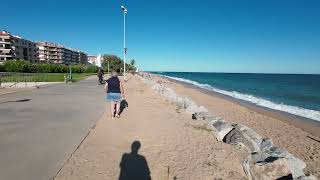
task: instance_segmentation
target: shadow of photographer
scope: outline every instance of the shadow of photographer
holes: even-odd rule
[[[120,171],[119,180],[151,180],[150,172],[147,161],[146,161],[145,157],[139,154],[138,155],[139,148],[140,150],[141,145],[139,141],[134,141],[131,146],[131,152],[129,153],[124,153],[121,160],[120,167]]]

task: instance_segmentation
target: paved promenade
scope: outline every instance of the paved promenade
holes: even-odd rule
[[[14,180],[18,179],[31,180],[36,180],[49,179],[54,176],[65,161],[76,148],[92,126],[93,126],[105,110],[104,95],[102,87],[94,76],[89,79],[76,83],[68,84],[58,84],[34,90],[9,94],[0,95],[0,180]]]

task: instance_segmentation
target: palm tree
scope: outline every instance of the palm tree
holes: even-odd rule
[[[133,58],[130,62],[130,63],[133,67],[135,64],[135,60]]]

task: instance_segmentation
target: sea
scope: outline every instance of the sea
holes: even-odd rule
[[[217,73],[183,72],[151,72],[159,75],[196,86],[204,89],[225,95],[263,107],[288,113],[313,120],[320,121],[320,75],[304,74],[267,74],[245,73]]]

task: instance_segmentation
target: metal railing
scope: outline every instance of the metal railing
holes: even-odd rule
[[[35,86],[38,87],[37,82],[47,82],[52,81],[52,74],[46,73],[24,73],[6,72],[0,72],[0,88],[8,88],[17,86],[19,84],[20,88],[22,86],[28,87],[28,84],[32,83],[34,87]]]

